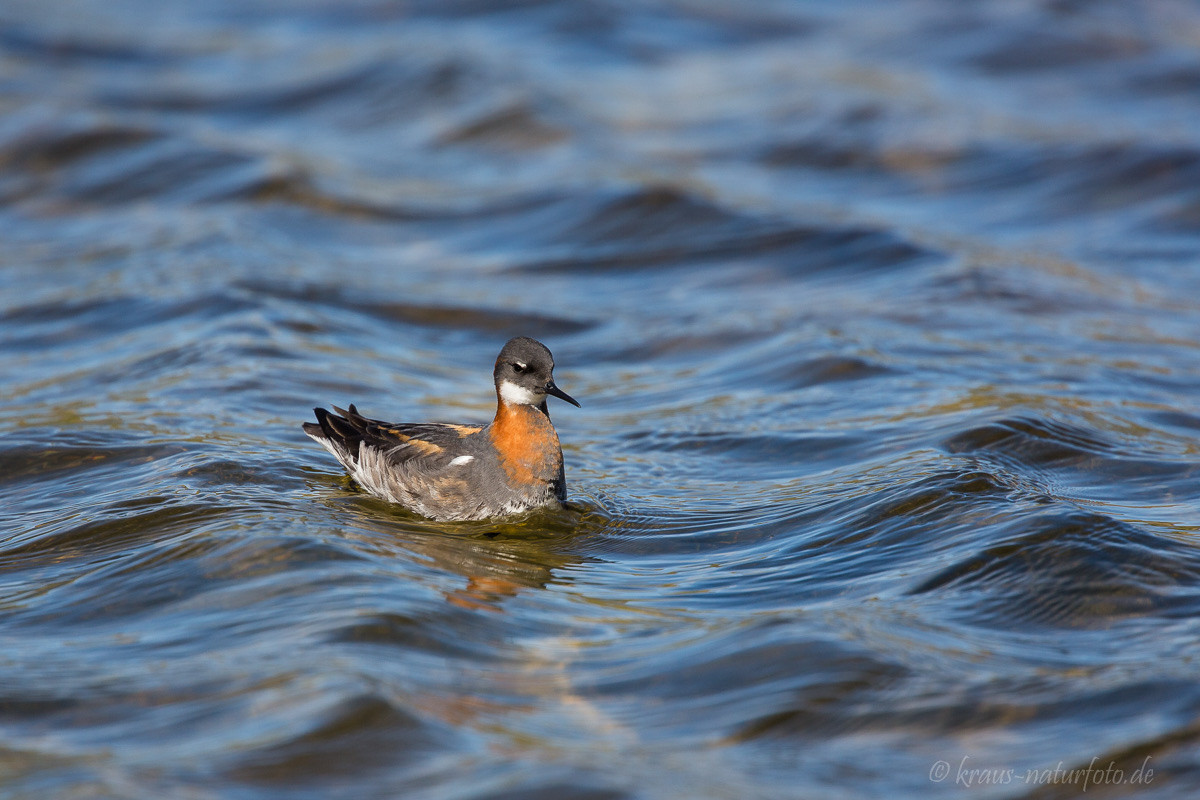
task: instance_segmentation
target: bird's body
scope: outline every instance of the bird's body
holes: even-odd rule
[[[567,497],[561,447],[545,403],[549,394],[579,405],[552,382],[553,360],[549,350],[534,340],[522,337],[508,341],[497,360],[494,371],[498,409],[492,422],[485,426],[438,423],[387,423],[362,416],[352,404],[347,411],[334,406],[335,413],[316,408],[317,423],[304,423],[304,432],[334,454],[358,484],[371,493],[438,521],[474,520],[507,515],[540,507],[561,505]]]

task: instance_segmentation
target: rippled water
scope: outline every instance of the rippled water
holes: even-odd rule
[[[1187,2],[649,2],[9,2],[0,11],[0,779],[5,798],[644,798],[1197,796],[1200,770],[1200,9]],[[434,524],[361,494],[298,427],[315,405],[355,403],[368,415],[401,421],[489,419],[491,363],[501,343],[516,333],[540,337],[556,353],[558,382],[584,405],[555,407],[573,508],[495,523]]]

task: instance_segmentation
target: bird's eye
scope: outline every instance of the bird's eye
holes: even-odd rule
[[[527,369],[527,365],[521,362],[512,362],[512,366],[515,372],[519,373],[523,373]]]

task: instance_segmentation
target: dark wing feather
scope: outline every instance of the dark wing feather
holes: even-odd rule
[[[462,452],[463,430],[478,430],[435,423],[392,423],[364,417],[352,403],[347,410],[333,406],[335,414],[315,408],[320,433],[345,448],[347,452],[357,456],[361,442],[385,453],[390,461],[400,464],[415,459],[448,460]],[[316,425],[307,423],[304,430],[316,429]]]
[[[304,423],[303,430],[310,435],[322,437],[331,441],[350,454],[357,454],[362,437],[356,427],[348,420],[331,413],[323,408],[315,408],[314,412],[318,423]]]

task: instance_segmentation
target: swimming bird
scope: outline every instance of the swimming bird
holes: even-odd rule
[[[496,360],[493,373],[498,405],[493,421],[485,426],[438,423],[389,423],[362,416],[352,403],[347,411],[334,406],[334,413],[316,407],[317,423],[303,423],[304,432],[331,452],[359,485],[372,494],[433,519],[443,521],[476,520],[518,513],[543,506],[561,506],[566,498],[565,471],[559,439],[548,412],[547,396],[554,396],[579,407],[578,402],[556,386],[553,377],[554,359],[548,347],[530,337],[517,337],[507,341]]]

